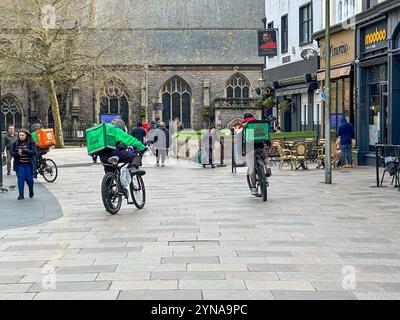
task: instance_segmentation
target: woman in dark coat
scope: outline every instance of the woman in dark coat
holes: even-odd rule
[[[13,145],[10,152],[14,159],[14,170],[17,176],[18,182],[19,195],[18,200],[24,199],[24,187],[26,181],[29,189],[29,197],[32,198],[34,197],[34,181],[33,177],[34,167],[34,161],[36,146],[29,132],[25,130],[20,130],[18,133],[18,139]]]

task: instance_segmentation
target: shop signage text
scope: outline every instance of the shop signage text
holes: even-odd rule
[[[364,29],[362,41],[364,42],[363,49],[364,52],[376,50],[381,49],[387,47],[387,23],[388,22],[384,21],[373,25]]]

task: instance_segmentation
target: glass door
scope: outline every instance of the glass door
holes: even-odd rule
[[[369,86],[370,98],[370,103],[369,110],[370,114],[369,125],[369,142],[372,152],[373,150],[373,146],[378,143],[383,144],[388,144],[388,87],[387,83],[377,83]]]
[[[389,122],[388,103],[388,86],[387,84],[383,84],[382,86],[381,84],[381,99],[380,106],[381,104],[380,127],[380,141],[378,141],[382,144],[388,144],[388,126]]]

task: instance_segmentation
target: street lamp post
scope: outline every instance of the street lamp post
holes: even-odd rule
[[[0,191],[2,192],[7,191],[7,190],[3,188],[3,155],[2,157],[3,149],[3,145],[2,126],[3,121],[0,121]],[[2,98],[1,85],[0,87],[0,107],[2,102]]]
[[[331,136],[330,113],[331,98],[330,85],[331,85],[330,68],[331,61],[330,46],[330,0],[326,0],[325,25],[325,93],[326,97],[325,108],[325,184],[332,184],[332,170],[331,147]]]
[[[148,123],[148,66],[146,61],[145,68],[145,122]]]

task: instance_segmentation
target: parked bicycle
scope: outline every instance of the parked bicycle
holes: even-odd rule
[[[138,209],[142,209],[145,207],[146,199],[145,185],[142,177],[147,173],[141,170],[136,170],[132,168],[124,168],[129,164],[125,163],[119,164],[119,157],[111,157],[102,165],[112,168],[112,171],[106,173],[104,177],[103,177],[101,189],[102,199],[106,211],[113,215],[117,214],[121,208],[123,199],[126,199],[128,205],[135,205]],[[128,172],[130,178],[127,182],[126,172]],[[130,194],[131,200],[129,198]]]

